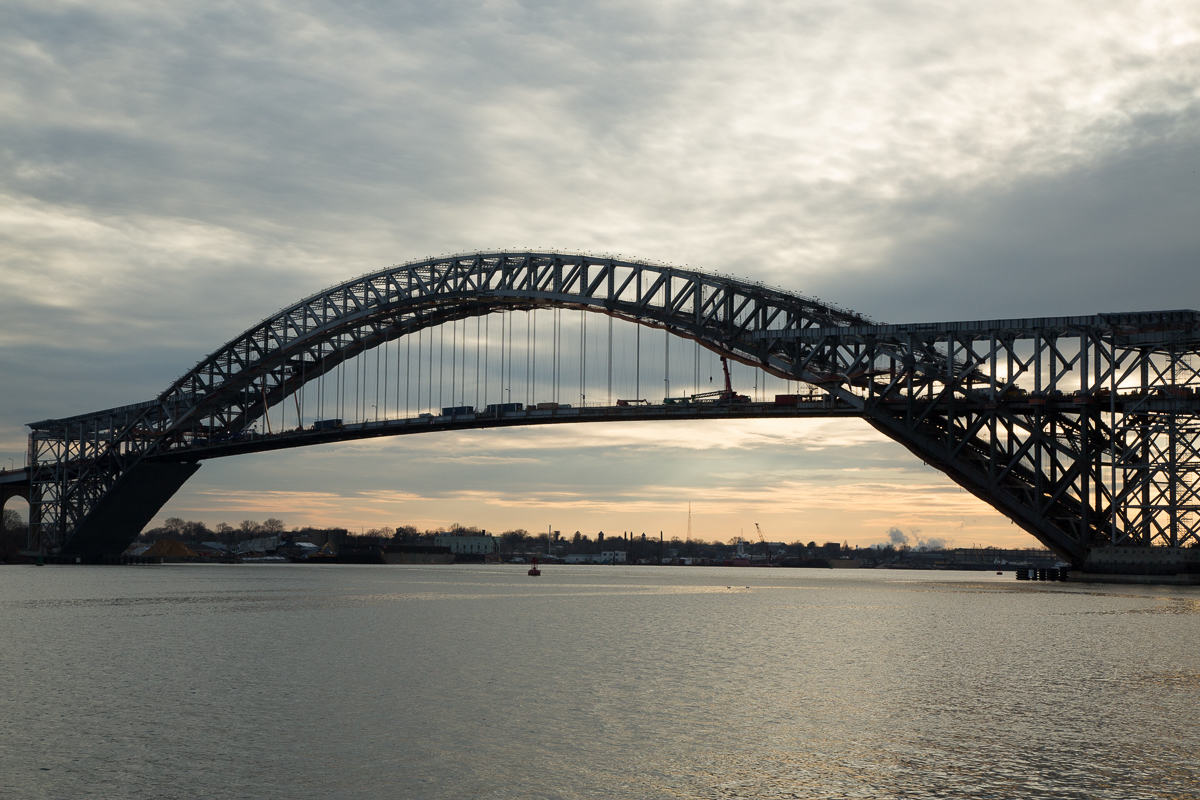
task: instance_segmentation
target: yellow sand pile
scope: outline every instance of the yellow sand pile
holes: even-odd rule
[[[141,554],[146,557],[196,557],[198,554],[182,542],[171,540],[159,540],[143,553]]]

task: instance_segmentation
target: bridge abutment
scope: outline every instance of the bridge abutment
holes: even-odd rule
[[[62,549],[62,554],[91,560],[122,553],[169,500],[200,467],[198,462],[143,462],[133,466],[121,476],[111,490],[102,497],[80,527]]]

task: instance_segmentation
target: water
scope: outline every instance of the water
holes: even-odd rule
[[[0,567],[0,796],[19,798],[677,798],[962,798],[1191,798],[1200,784],[1197,651],[1200,590],[1017,583],[1011,574],[693,568],[549,566],[535,579],[516,566],[443,567],[251,565],[148,567]]]

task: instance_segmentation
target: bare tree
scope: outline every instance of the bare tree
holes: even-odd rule
[[[183,538],[187,540],[199,542],[203,541],[212,537],[212,531],[208,528],[206,524],[200,521],[186,521],[183,526],[182,530]]]
[[[217,524],[214,532],[217,536],[218,540],[231,547],[237,543],[236,530],[227,523],[223,522]]]
[[[18,553],[26,545],[28,527],[26,522],[19,513],[11,509],[5,509],[3,513],[3,523],[0,527],[0,559],[7,560]]]
[[[527,551],[526,541],[529,536],[528,532],[522,528],[503,532],[500,537],[502,550],[508,553],[521,553]]]
[[[400,542],[404,542],[418,538],[420,533],[415,526],[409,525],[403,525],[396,528],[392,538]]]

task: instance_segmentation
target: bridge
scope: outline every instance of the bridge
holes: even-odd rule
[[[29,550],[92,559],[120,553],[206,459],[335,441],[466,428],[627,420],[858,416],[1006,516],[1076,567],[1113,551],[1189,563],[1200,553],[1200,313],[1189,310],[887,326],[817,299],[735,278],[665,265],[578,254],[498,252],[440,257],[389,268],[329,288],[277,312],[208,355],[151,401],[31,424],[26,469],[0,474],[0,501],[19,493],[30,501]],[[738,365],[755,377],[753,398],[731,388],[700,392],[702,355]],[[634,375],[625,400],[614,396],[614,368]],[[662,331],[662,346],[642,344],[651,331]],[[693,391],[671,393],[691,373]],[[614,351],[614,321],[627,332]],[[595,314],[608,319],[606,326],[586,325]],[[786,391],[769,397],[769,379]]]

